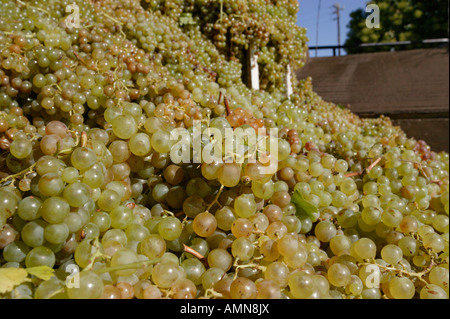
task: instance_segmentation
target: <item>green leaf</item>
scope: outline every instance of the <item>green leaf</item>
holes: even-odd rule
[[[299,218],[309,217],[313,222],[317,219],[316,213],[318,212],[318,208],[307,201],[305,200],[299,190],[295,190],[293,195],[291,197],[291,203],[293,203],[296,208],[296,216]]]
[[[51,268],[47,266],[43,265],[44,266],[39,266],[27,268],[26,269],[29,274],[34,276],[40,279],[44,280],[48,280],[52,277],[54,276],[54,269]]]
[[[15,268],[11,267],[9,268],[0,268],[0,294],[12,291],[14,287],[22,283],[31,280],[27,278],[28,274],[26,270],[22,268]]]

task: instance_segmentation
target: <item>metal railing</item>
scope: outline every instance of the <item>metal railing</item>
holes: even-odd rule
[[[420,41],[403,41],[395,42],[373,43],[365,43],[355,46],[336,45],[326,46],[314,46],[309,47],[309,51],[324,50],[333,50],[333,56],[337,56],[336,52],[341,49],[354,48],[380,47],[391,47],[390,51],[395,51],[395,47],[399,46],[414,45],[434,44],[439,45],[446,44],[450,43],[448,38],[440,38],[436,39],[427,39]]]

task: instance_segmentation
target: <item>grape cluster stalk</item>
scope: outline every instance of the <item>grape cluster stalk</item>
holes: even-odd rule
[[[0,0],[0,299],[60,299],[188,299],[209,298],[242,299],[449,299],[449,153],[432,151],[425,141],[409,137],[386,117],[364,119],[319,97],[313,90],[311,79],[293,81],[293,94],[286,96],[285,78],[288,64],[294,69],[302,66],[307,53],[306,31],[296,25],[298,1],[112,0]],[[278,151],[259,155],[258,161],[251,161],[251,142],[243,143],[245,157],[231,156],[232,161],[194,162],[195,152],[189,147],[190,162],[176,162],[171,155],[175,142],[170,134],[176,129],[188,131],[188,143],[199,126],[201,132],[250,130],[268,144],[275,141]],[[247,88],[245,71],[250,46],[258,53],[260,90]],[[80,9],[80,27],[67,26],[67,6],[74,4]],[[223,146],[227,140],[213,134],[200,136],[203,150],[213,142]],[[266,158],[275,159],[273,173],[268,168]],[[263,133],[276,130],[276,137]]]

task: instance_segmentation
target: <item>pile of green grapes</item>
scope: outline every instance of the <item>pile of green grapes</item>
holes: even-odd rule
[[[313,92],[310,79],[294,82],[294,93],[287,97],[284,79],[287,65],[300,66],[306,53],[305,31],[295,25],[296,1],[246,1],[30,0],[0,0],[0,298],[141,299],[173,298],[276,299],[445,299],[449,298],[448,240],[449,222],[449,154],[433,152],[425,142],[407,136],[387,118],[363,119],[322,99]],[[258,161],[250,161],[251,142],[244,143],[245,159],[235,156],[233,162],[195,162],[191,151],[189,163],[175,163],[171,154],[176,141],[170,135],[176,129],[185,129],[193,139],[196,124],[202,131],[254,129],[264,141],[276,142],[277,152],[261,154]],[[257,50],[261,73],[261,90],[249,89],[243,80],[247,50],[252,44]],[[67,6],[75,3],[80,11],[79,28],[67,22]],[[222,145],[226,141],[212,135],[201,138],[203,151],[211,140]],[[275,159],[275,171],[271,172],[262,157]],[[276,137],[258,133],[277,130]]]

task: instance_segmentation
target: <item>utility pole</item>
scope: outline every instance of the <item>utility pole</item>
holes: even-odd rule
[[[338,54],[339,56],[341,55],[341,51],[340,47],[341,43],[340,36],[340,11],[344,9],[343,5],[342,8],[338,2],[331,7],[334,9],[333,14],[336,14],[336,18],[333,20],[337,20],[338,39],[338,46],[339,46],[338,50]]]
[[[319,29],[320,14],[321,6],[321,0],[319,0],[318,13],[317,13],[316,30],[316,47],[315,54],[317,58],[318,52],[318,47]]]

